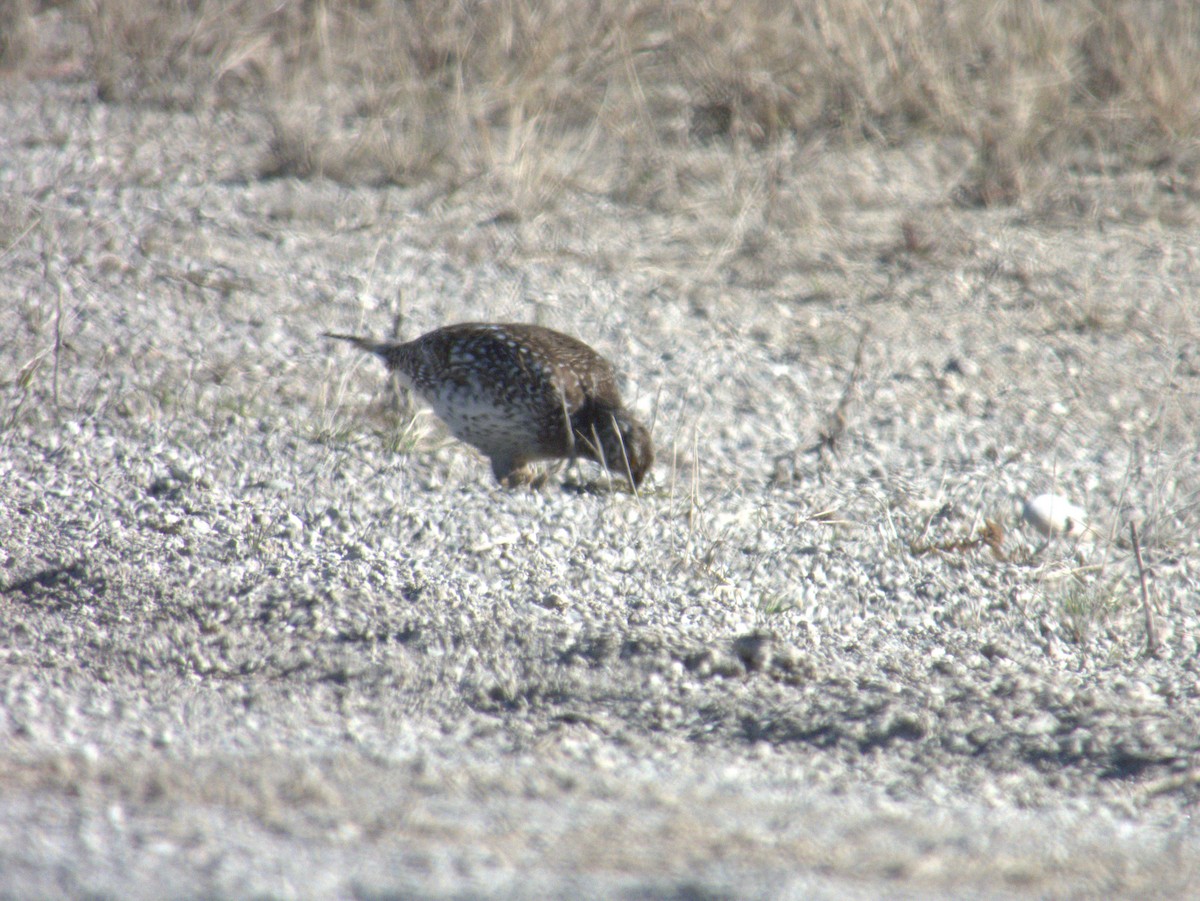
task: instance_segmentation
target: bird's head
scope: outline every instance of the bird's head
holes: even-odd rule
[[[639,487],[654,461],[654,450],[649,430],[624,409],[605,408],[595,412],[587,428],[581,429],[577,435],[577,446],[583,456],[605,465],[610,471],[629,477],[634,487]]]

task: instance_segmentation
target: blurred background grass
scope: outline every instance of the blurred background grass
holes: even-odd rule
[[[675,2],[655,0],[516,0],[448,3],[443,0],[300,0],[269,3],[246,0],[0,0],[0,64],[11,72],[35,72],[70,56],[102,101],[194,107],[225,104],[260,108],[270,139],[261,174],[319,175],[350,183],[458,183],[482,176],[499,180],[520,204],[541,202],[563,183],[622,202],[670,210],[685,202],[690,187],[686,151],[699,147],[741,159],[785,145],[898,144],[933,137],[965,142],[973,162],[955,197],[962,204],[999,205],[1027,201],[1062,171],[1168,170],[1185,189],[1195,181],[1200,131],[1200,8],[1191,0],[960,0]],[[43,38],[52,17],[78,31],[82,46],[53,47]]]

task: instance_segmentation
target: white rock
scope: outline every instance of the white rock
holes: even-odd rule
[[[1086,511],[1062,496],[1046,493],[1025,502],[1023,506],[1022,518],[1046,537],[1065,535],[1072,537],[1080,536],[1088,531]]]

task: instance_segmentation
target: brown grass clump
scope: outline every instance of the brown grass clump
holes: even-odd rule
[[[509,0],[501,3],[447,4],[438,0],[309,0],[267,4],[238,0],[94,0],[76,9],[91,34],[91,75],[102,100],[260,103],[273,138],[265,172],[402,182],[487,176],[535,202],[564,181],[637,203],[668,196],[689,178],[670,150],[723,143],[754,149],[782,141],[901,142],[917,134],[965,138],[975,149],[975,165],[958,192],[963,203],[1011,203],[1033,192],[1057,167],[1157,166],[1192,159],[1200,129],[1200,12],[1190,0],[1060,0],[970,0],[948,5],[902,0],[881,4],[861,0],[660,2],[656,0]]]
[[[32,14],[33,10],[32,0],[0,0],[0,72],[19,68],[31,55],[33,40]]]

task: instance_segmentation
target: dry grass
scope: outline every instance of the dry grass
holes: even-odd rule
[[[0,72],[18,69],[27,61],[33,51],[34,39],[32,24],[32,0],[0,0]]]
[[[901,0],[883,4],[854,0],[707,2],[525,0],[480,4],[385,0],[283,2],[91,0],[72,9],[91,37],[90,75],[102,100],[258,104],[273,138],[263,174],[324,175],[347,181],[493,180],[521,207],[543,203],[564,183],[628,202],[672,206],[688,193],[693,174],[681,149],[720,146],[747,153],[781,142],[902,142],[920,134],[966,139],[975,150],[975,165],[958,192],[961,202],[995,204],[1024,200],[1060,168],[1194,167],[1200,127],[1200,12],[1190,0],[1066,0],[1052,5],[1030,0],[968,0],[950,5]]]

